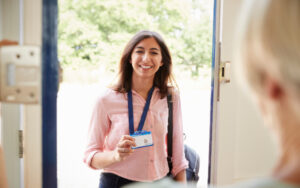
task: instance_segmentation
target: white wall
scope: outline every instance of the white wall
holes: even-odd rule
[[[2,16],[2,22],[3,26],[2,31],[2,37],[9,40],[13,40],[18,41],[19,39],[19,0],[2,0],[3,11]]]
[[[258,111],[251,100],[243,90],[242,92],[237,82],[237,78],[231,75],[231,81],[232,82],[220,85],[220,100],[217,104],[216,119],[215,118],[216,124],[215,128],[216,134],[215,138],[214,159],[213,168],[214,166],[213,183],[218,185],[231,184],[239,181],[268,175],[276,158],[275,148],[268,132],[264,126]],[[220,62],[233,61],[233,47],[235,36],[235,29],[237,21],[239,17],[239,11],[241,7],[241,0],[223,0],[222,18],[221,16],[222,28],[220,33],[222,40]],[[231,73],[233,72],[234,64],[232,64]]]
[[[2,20],[2,12],[3,14],[2,5],[2,1],[4,0],[0,0],[0,40],[2,40],[2,27],[3,29]],[[1,134],[2,136],[2,126],[1,121],[2,123],[1,116],[1,102],[0,105],[0,145],[2,141]]]
[[[6,166],[6,171],[9,187],[15,187],[19,188],[21,184],[20,183],[20,161],[18,157],[19,150],[18,149],[18,132],[20,125],[20,110],[19,105],[2,103],[1,106],[2,136],[1,134],[2,145],[4,150],[4,154]],[[18,41],[19,37],[19,0],[2,0],[2,12],[1,10],[2,18],[1,23],[2,35],[3,39]]]
[[[3,15],[2,17],[3,12],[2,3],[3,0],[0,0],[0,40],[2,40],[2,28],[3,28],[2,23],[2,19]],[[1,127],[0,130],[1,132]]]

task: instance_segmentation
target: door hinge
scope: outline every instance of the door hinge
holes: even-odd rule
[[[18,132],[19,142],[19,158],[23,158],[24,151],[23,138],[23,130],[19,130]]]

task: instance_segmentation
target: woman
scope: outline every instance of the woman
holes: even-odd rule
[[[150,31],[141,31],[136,34],[128,43],[125,48],[120,61],[119,72],[119,80],[115,86],[99,97],[95,106],[89,128],[89,139],[84,158],[85,163],[93,169],[104,169],[101,175],[99,187],[120,187],[129,183],[136,182],[152,182],[164,178],[169,172],[166,149],[166,139],[168,119],[168,110],[166,96],[171,92],[173,96],[174,115],[173,150],[173,166],[172,173],[176,180],[184,182],[186,178],[185,171],[187,167],[187,162],[184,156],[183,147],[181,108],[179,94],[168,85],[174,83],[171,74],[172,60],[168,48],[162,38],[158,33]],[[154,145],[150,146],[133,149],[133,147],[138,147],[136,141],[137,137],[129,136],[143,130],[150,134],[153,144]],[[140,118],[143,112],[145,117]],[[135,127],[130,130],[130,126]],[[147,104],[149,105],[148,111]]]
[[[262,115],[269,129],[273,132],[279,147],[279,159],[270,177],[243,184],[239,187],[284,187],[289,188],[300,187],[300,0],[251,0],[246,5],[246,17],[240,22],[246,25],[241,26],[242,30],[236,52],[238,55],[235,62],[238,66],[238,70],[245,78],[261,110]]]

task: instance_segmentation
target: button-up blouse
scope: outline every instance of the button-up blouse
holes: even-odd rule
[[[167,148],[168,112],[167,97],[161,98],[158,87],[154,89],[149,109],[143,129],[152,132],[153,146],[146,147],[135,149],[133,153],[124,160],[120,162],[115,163],[104,168],[102,172],[110,172],[130,180],[147,182],[157,180],[166,176],[169,170],[167,160]],[[123,135],[129,135],[128,104],[126,94],[109,89],[98,98],[92,114],[88,134],[88,142],[84,157],[84,161],[88,166],[92,168],[91,163],[93,156],[98,152],[112,151],[116,148],[117,144]],[[173,165],[172,173],[174,176],[179,172],[187,168],[188,163],[184,156],[183,141],[183,135],[181,107],[179,94],[175,92],[173,94],[173,155],[172,159]],[[132,90],[133,100],[134,126],[136,132],[146,100],[136,92]]]

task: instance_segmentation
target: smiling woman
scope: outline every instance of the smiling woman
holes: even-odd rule
[[[130,63],[131,63],[134,70],[133,75],[133,81],[135,81],[139,80],[144,82],[146,80],[142,80],[144,79],[148,80],[151,82],[153,81],[155,73],[158,71],[161,66],[163,66],[162,60],[162,56],[160,50],[160,48],[158,44],[154,38],[147,38],[138,43],[134,49],[131,56],[131,60]]]
[[[132,77],[137,77],[139,74],[139,72],[145,72],[144,68],[137,68],[140,66],[154,66],[146,73],[152,76],[155,85],[159,88],[162,95],[162,98],[166,96],[168,91],[167,85],[169,83],[174,86],[175,82],[172,75],[172,59],[169,50],[161,36],[155,32],[145,31],[141,31],[134,36],[128,43],[124,50],[120,61],[119,70],[119,78],[118,83],[114,86],[114,90],[118,91],[123,93],[128,91],[132,86]]]
[[[125,48],[121,59],[119,72],[120,76],[119,81],[113,89],[110,89],[104,94],[99,97],[95,106],[89,129],[89,137],[84,160],[87,165],[94,169],[103,169],[100,181],[99,187],[103,188],[110,187],[119,187],[134,182],[152,182],[166,177],[169,172],[166,149],[167,122],[165,116],[168,111],[166,96],[169,93],[173,93],[174,98],[173,102],[174,106],[173,158],[172,161],[173,165],[172,174],[177,181],[186,182],[186,177],[185,170],[187,167],[187,162],[184,156],[183,145],[183,140],[180,99],[179,95],[171,84],[171,70],[172,60],[168,48],[159,34],[151,31],[140,31],[129,42]],[[140,136],[146,135],[152,143],[140,147],[135,141]]]
[[[99,180],[99,171],[89,169],[82,161],[82,155],[85,149],[86,134],[90,120],[96,96],[106,90],[111,83],[116,83],[112,89],[125,96],[131,83],[132,75],[124,77],[134,69],[124,71],[122,76],[117,68],[123,54],[127,65],[133,66],[128,60],[132,57],[131,50],[122,53],[127,42],[140,30],[146,30],[158,31],[167,44],[172,56],[172,60],[167,49],[161,41],[161,37],[151,36],[158,45],[163,64],[154,75],[156,88],[153,93],[147,119],[152,111],[152,103],[156,103],[155,98],[157,87],[166,97],[168,88],[163,85],[171,85],[180,91],[180,97],[184,132],[187,136],[184,142],[194,147],[201,156],[201,185],[207,185],[207,174],[210,100],[211,50],[211,29],[212,1],[208,0],[187,1],[177,0],[164,1],[158,0],[147,0],[143,1],[133,0],[124,1],[120,0],[105,0],[99,1],[95,0],[83,1],[63,0],[59,2],[58,50],[60,64],[63,69],[63,80],[58,95],[58,124],[57,128],[58,150],[57,164],[58,172],[58,187],[87,188],[97,187]],[[136,99],[137,92],[133,91],[133,102],[134,124],[138,124],[141,113],[136,109],[136,105],[144,107],[146,94]],[[128,122],[128,113],[123,113],[117,116],[114,115],[110,117],[116,128]],[[160,119],[152,125],[167,123],[168,111],[164,111],[155,118]],[[166,105],[167,101],[155,104],[155,107],[163,108],[159,104]],[[134,47],[145,38],[140,38],[130,49]],[[117,134],[126,134],[120,128]],[[109,148],[115,145],[113,141],[108,144]],[[142,66],[147,69],[150,63],[146,63]],[[173,79],[174,74],[178,87]],[[126,121],[119,121],[122,117]],[[144,127],[148,127],[147,120]],[[127,100],[124,107],[126,111]],[[120,77],[116,79],[118,72]],[[161,126],[163,132],[165,127]],[[172,69],[173,74],[169,75]],[[108,105],[108,109],[113,106]]]

